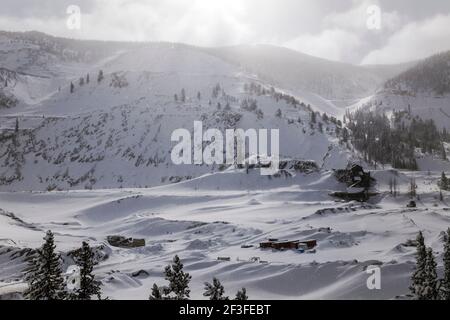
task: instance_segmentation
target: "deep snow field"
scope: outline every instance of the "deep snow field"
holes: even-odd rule
[[[327,193],[343,188],[330,171],[308,174],[300,174],[291,178],[270,178],[262,176],[256,171],[230,170],[220,173],[210,174],[182,183],[146,189],[128,189],[46,192],[0,192],[1,209],[0,214],[0,295],[25,289],[19,272],[26,266],[16,248],[40,247],[45,230],[54,230],[58,250],[65,252],[79,247],[82,240],[89,240],[92,245],[103,245],[102,253],[107,255],[94,270],[103,284],[104,295],[114,299],[148,299],[152,283],[165,284],[162,271],[175,254],[179,255],[193,279],[191,283],[192,298],[202,298],[203,282],[218,277],[223,283],[228,294],[232,295],[244,285],[252,299],[391,299],[408,293],[409,278],[413,269],[415,248],[403,244],[409,239],[414,239],[419,230],[423,230],[426,241],[440,255],[442,251],[441,234],[450,224],[450,205],[437,199],[438,193],[435,183],[439,173],[398,173],[401,195],[394,199],[388,192],[388,181],[393,173],[389,171],[373,171],[380,195],[372,199],[371,203],[337,202]],[[269,238],[297,240],[317,239],[316,253],[262,250],[258,243]],[[106,236],[116,234],[146,239],[146,247],[127,249],[108,246]],[[368,265],[379,265],[381,269],[381,290],[369,290],[365,282],[370,275],[365,271]],[[420,200],[416,209],[407,209],[409,178],[412,174],[416,179]],[[230,257],[230,261],[219,261],[217,257]],[[254,245],[250,248],[241,248],[242,245]],[[15,248],[6,253],[8,247]]]
[[[449,160],[439,160],[436,155],[416,154],[420,172],[377,170],[367,167],[359,153],[338,134],[346,109],[352,110],[384,98],[384,111],[405,110],[409,103],[413,112],[425,118],[433,118],[440,127],[448,127],[449,98],[404,98],[377,95],[375,89],[405,66],[391,66],[383,77],[376,70],[331,62],[280,49],[262,46],[210,50],[180,44],[154,43],[149,44],[80,42],[37,34],[0,32],[0,93],[17,100],[16,106],[0,108],[0,298],[17,298],[26,287],[22,275],[30,249],[41,246],[45,232],[50,229],[55,233],[56,244],[63,257],[65,270],[72,263],[66,254],[86,240],[95,247],[100,262],[94,271],[102,282],[103,295],[115,299],[148,299],[153,282],[164,286],[163,269],[177,253],[192,277],[191,298],[203,298],[203,283],[217,277],[225,287],[227,296],[233,297],[238,289],[246,287],[250,299],[384,299],[405,298],[414,265],[415,248],[408,244],[422,229],[427,244],[436,251],[441,269],[442,233],[450,224],[450,192],[444,193],[444,201],[439,201],[437,182],[442,171],[450,169]],[[259,171],[203,165],[174,165],[171,160],[171,133],[178,128],[193,129],[193,122],[201,120],[208,129],[280,129],[280,159],[315,161],[318,169],[311,173],[292,172],[278,176],[261,176]],[[332,191],[346,191],[346,185],[337,181],[331,169],[341,169],[354,162],[362,164],[378,180],[373,191],[380,193],[367,203],[341,202],[329,195]],[[316,252],[260,250],[259,243],[270,238],[293,240],[317,239]],[[110,246],[106,239],[110,234],[145,239],[146,247],[125,249]],[[369,290],[366,285],[370,264],[381,267],[381,290]],[[416,179],[420,200],[416,209],[406,208],[411,177]],[[395,198],[389,194],[389,180],[395,176],[402,194]],[[264,92],[245,90],[250,85],[258,85]],[[257,104],[257,109],[246,108],[244,102]],[[103,80],[97,81],[101,69],[104,74]],[[187,99],[180,99],[184,88]],[[218,83],[221,89],[213,95]]]

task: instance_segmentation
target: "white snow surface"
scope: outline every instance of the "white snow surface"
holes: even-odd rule
[[[71,60],[45,50],[35,44],[9,38],[4,35],[0,37],[0,68],[8,69],[9,86],[1,88],[19,100],[17,107],[0,110],[0,131],[3,137],[0,144],[0,296],[17,299],[26,287],[22,273],[26,265],[26,249],[40,247],[45,230],[54,230],[58,250],[65,254],[88,240],[92,246],[103,245],[103,258],[94,270],[101,282],[104,295],[114,299],[147,299],[153,282],[164,285],[163,269],[177,253],[193,278],[191,285],[192,298],[202,298],[203,282],[218,277],[231,297],[244,285],[251,299],[390,299],[407,294],[416,249],[404,244],[423,230],[427,244],[437,252],[440,273],[442,248],[441,233],[450,225],[449,193],[444,191],[444,201],[439,201],[436,181],[449,164],[424,157],[418,161],[431,172],[393,172],[389,170],[375,170],[377,196],[369,203],[339,202],[328,194],[334,191],[346,191],[346,186],[334,178],[332,169],[342,168],[359,157],[337,142],[333,123],[324,123],[323,132],[309,123],[310,115],[306,108],[292,105],[267,95],[255,96],[244,92],[244,84],[253,82],[294,96],[315,110],[339,116],[346,106],[356,103],[351,97],[328,99],[294,86],[285,89],[205,50],[182,45],[162,43],[110,51],[95,60]],[[258,170],[200,165],[175,166],[170,159],[172,130],[179,128],[193,129],[194,120],[202,120],[206,128],[280,129],[280,157],[315,161],[319,170],[309,173],[291,172],[277,176],[261,176]],[[316,253],[261,250],[258,243],[269,238],[296,240],[317,239]],[[146,239],[146,247],[129,249],[112,247],[105,241],[108,234]],[[381,290],[369,290],[366,285],[369,264],[381,267]],[[405,208],[410,198],[406,195],[412,176],[416,179],[420,200],[416,209]],[[242,110],[239,102],[246,98],[254,98],[265,116],[259,119],[254,112]],[[396,175],[402,195],[394,199],[388,192],[389,179]],[[224,91],[217,98],[211,97],[212,88],[218,83]],[[79,86],[78,79],[90,73],[90,83]],[[175,101],[174,93],[180,98],[182,87],[186,92],[186,102]],[[17,118],[20,129],[16,139],[11,139]],[[97,75],[102,68],[105,78],[98,84]],[[357,90],[352,88],[333,88],[333,92]],[[74,94],[69,91],[71,81],[75,86]],[[217,257],[229,257],[231,261],[220,261]],[[280,118],[274,115],[279,108],[283,114]],[[223,111],[228,102],[231,110]]]

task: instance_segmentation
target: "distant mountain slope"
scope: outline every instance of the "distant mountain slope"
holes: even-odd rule
[[[0,91],[9,96],[13,96],[19,103],[28,105],[38,103],[56,91],[69,80],[74,80],[89,71],[94,66],[101,63],[121,51],[139,46],[137,44],[114,42],[90,41],[58,38],[38,32],[8,32],[0,31]]]
[[[431,119],[441,128],[450,129],[450,51],[435,55],[423,60],[397,76],[387,80],[381,89],[375,94],[357,103],[352,107],[361,107],[381,112],[406,111],[425,120]]]
[[[260,77],[276,83],[281,87],[296,91],[307,91],[331,100],[348,100],[362,98],[371,94],[382,85],[385,80],[399,73],[407,67],[407,65],[379,66],[357,66],[318,58],[285,48],[266,45],[243,45],[239,46],[208,49],[209,51],[256,74]]]
[[[384,86],[385,89],[392,92],[405,95],[414,95],[412,96],[423,95],[432,96],[436,97],[450,94],[450,51],[435,55],[421,61],[416,65],[397,76],[387,81]]]
[[[275,128],[280,130],[280,152],[282,157],[316,161],[317,166],[328,169],[345,166],[351,155],[338,140],[336,122],[324,120],[318,115],[315,123],[310,123],[311,113],[307,106],[273,89],[270,84],[215,56],[191,46],[163,43],[142,45],[132,49],[114,52],[109,56],[93,63],[81,63],[79,69],[72,68],[72,76],[50,77],[58,80],[59,89],[39,101],[0,111],[1,124],[0,129],[0,190],[36,190],[135,187],[143,187],[177,182],[224,169],[217,165],[189,165],[175,166],[171,160],[171,151],[175,143],[171,142],[171,134],[175,129],[186,128],[192,132],[194,120],[202,120],[206,128],[216,128],[220,130],[235,128]],[[103,80],[98,81],[97,76],[101,68],[104,74]],[[19,133],[14,132],[16,117],[19,122]],[[248,90],[250,84],[259,89]],[[71,94],[70,81],[75,85]],[[83,76],[83,84],[77,80]]]

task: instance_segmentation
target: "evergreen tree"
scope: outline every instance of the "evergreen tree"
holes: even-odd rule
[[[213,283],[212,284],[207,282],[204,283],[205,287],[204,286],[205,291],[203,294],[203,296],[207,297],[211,300],[229,300],[227,299],[229,298],[224,296],[224,291],[225,291],[223,286],[218,279],[214,277],[213,279]]]
[[[437,266],[433,252],[431,248],[428,248],[426,254],[427,254],[426,261],[426,275],[424,285],[424,298],[427,300],[436,300],[439,298],[439,294],[437,274],[436,270]]]
[[[28,283],[28,288],[23,295],[28,299],[33,300],[49,300],[64,299],[66,295],[64,281],[62,274],[60,263],[61,258],[55,251],[54,237],[52,231],[47,231],[46,235],[44,238],[45,242],[40,249],[38,249],[35,257],[30,260],[30,268],[27,270],[25,279]]]
[[[444,144],[442,142],[441,145],[441,156],[443,160],[447,160],[447,156]]]
[[[275,114],[276,117],[281,118],[282,116],[282,114],[281,109],[278,109]]]
[[[103,70],[100,70],[98,74],[97,81],[99,84],[104,78]]]
[[[18,117],[16,117],[15,126],[15,133],[18,133],[19,131],[19,122]]]
[[[415,198],[417,194],[416,189],[417,191],[417,186],[415,180],[415,178],[411,178],[410,181],[410,198],[413,199]]]
[[[89,72],[86,76],[86,84],[89,84],[90,80],[90,77]]]
[[[311,113],[311,121],[309,122],[313,123],[316,123],[316,114],[313,110]]]
[[[441,299],[446,300],[450,300],[450,228],[448,228],[446,233],[444,237],[444,253],[443,257],[444,273],[443,279],[441,281],[440,294],[441,292]]]
[[[409,289],[416,299],[421,300],[425,299],[425,290],[424,286],[426,279],[426,275],[427,269],[426,271],[427,261],[427,254],[423,235],[420,231],[416,239],[416,247],[417,251],[416,256],[416,266],[415,271],[411,279],[412,283]]]
[[[248,297],[246,293],[246,288],[242,288],[240,291],[239,289],[236,295],[235,300],[242,300],[240,301],[248,300]]]
[[[70,93],[73,93],[74,91],[74,86],[72,82],[70,84]]]
[[[82,76],[79,80],[79,85],[82,86],[84,85],[84,79]]]
[[[447,177],[446,176],[445,172],[442,172],[441,178],[439,183],[440,189],[448,191],[450,188],[449,181]]]
[[[152,289],[151,294],[149,298],[149,300],[163,300],[162,292],[163,290],[158,287],[156,283],[154,283]]]
[[[197,99],[200,100],[201,100],[201,94],[199,90],[197,94]]]
[[[182,103],[183,101],[183,104],[186,100],[186,95],[184,87],[181,91],[181,95],[180,99]]]
[[[179,300],[183,300],[189,298],[190,291],[189,287],[189,283],[192,277],[187,273],[183,272],[183,265],[177,254],[173,260],[173,264],[166,266],[164,273],[165,274],[165,278],[169,283],[168,287],[164,291],[165,295],[170,296],[171,292],[175,295],[175,299]]]
[[[75,261],[80,268],[80,286],[71,297],[72,299],[79,300],[91,300],[91,296],[95,296],[99,299],[101,299],[101,295],[100,282],[96,280],[94,275],[92,274],[93,268],[96,263],[94,260],[94,253],[93,251],[87,242],[83,242],[81,249],[77,252]]]
[[[323,133],[323,126],[322,122],[319,122],[318,125],[319,132]]]
[[[174,98],[175,102],[178,102],[178,95],[176,94],[174,94]]]

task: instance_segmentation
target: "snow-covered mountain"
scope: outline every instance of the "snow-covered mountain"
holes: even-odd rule
[[[356,103],[354,106],[369,108],[382,112],[403,111],[409,111],[413,116],[418,116],[422,119],[433,119],[438,127],[443,128],[450,129],[450,52],[445,52],[430,57],[419,62],[398,75],[386,81],[384,85],[373,95]]]
[[[352,101],[368,96],[381,86],[388,79],[398,74],[411,64],[404,64],[388,66],[381,65],[359,66],[327,60],[307,55],[290,49],[266,45],[243,45],[239,46],[208,49],[208,51],[231,62],[239,65],[267,80],[276,83],[284,88],[292,90],[300,94],[308,94],[312,98],[316,95],[316,99],[331,100],[338,108]]]
[[[393,170],[385,163],[371,171],[373,196],[367,203],[338,201],[331,193],[355,190],[339,180],[331,169],[344,168],[349,161],[359,161],[361,155],[353,147],[350,134],[337,117],[350,105],[360,107],[378,99],[377,106],[387,106],[386,97],[406,97],[393,92],[385,94],[389,86],[373,95],[388,78],[399,79],[388,83],[410,82],[406,76],[394,77],[409,65],[359,67],[322,60],[284,49],[260,46],[207,49],[172,43],[131,43],[83,41],[56,38],[38,33],[0,33],[0,297],[19,298],[27,285],[23,274],[30,252],[41,245],[45,230],[52,229],[55,234],[57,250],[62,253],[64,271],[73,261],[67,254],[88,240],[100,258],[95,268],[96,279],[101,281],[104,295],[116,299],[147,299],[153,282],[164,283],[163,268],[177,254],[192,277],[192,298],[202,298],[203,286],[214,275],[224,283],[228,296],[245,285],[251,299],[379,299],[406,298],[414,265],[415,238],[420,229],[434,251],[442,253],[442,232],[449,222],[448,191],[440,191],[437,182],[448,161],[442,160],[428,171]],[[180,127],[192,131],[195,120],[202,121],[205,128],[279,129],[282,170],[277,174],[263,177],[256,168],[234,166],[174,165],[171,160],[171,133]],[[274,239],[317,240],[314,250],[262,250],[258,243]],[[116,247],[106,240],[111,235],[144,239],[146,246],[134,248]],[[368,266],[380,267],[382,290],[368,290]],[[413,181],[417,186],[417,208],[406,208]],[[370,126],[371,139],[382,133]],[[443,273],[440,253],[438,272]],[[369,136],[361,135],[363,145]],[[441,99],[432,94],[430,101]]]
[[[98,51],[95,43],[84,44],[88,51],[76,51],[69,57],[59,53],[67,49],[52,50],[63,40],[50,41],[33,42],[33,47],[14,62],[7,62],[13,51],[22,52],[29,39],[3,37],[3,48],[15,43],[3,57],[2,65],[16,68],[4,89],[18,100],[17,106],[2,109],[2,143],[0,147],[1,170],[0,174],[1,190],[41,190],[153,186],[187,179],[218,170],[217,166],[174,166],[169,155],[172,149],[171,134],[177,128],[193,129],[193,121],[202,120],[205,126],[222,130],[233,128],[280,129],[280,157],[315,161],[318,166],[328,169],[345,166],[351,155],[338,141],[336,133],[337,122],[324,121],[319,117],[319,123],[310,124],[311,110],[300,96],[291,96],[240,67],[202,49],[179,44],[157,43],[121,48],[119,44]],[[45,60],[50,62],[33,62],[28,67],[28,56],[38,56],[37,61]],[[256,109],[246,108],[243,101],[256,103]],[[17,120],[20,132],[13,133]],[[249,91],[249,87],[258,87],[260,91]],[[98,81],[100,69],[104,78]],[[102,53],[94,55],[90,50],[95,50]],[[182,89],[186,97],[182,100]]]

